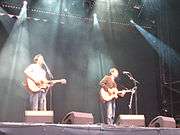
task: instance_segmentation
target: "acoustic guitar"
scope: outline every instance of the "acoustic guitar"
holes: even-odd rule
[[[103,88],[101,88],[100,91],[100,96],[103,101],[109,101],[113,99],[117,99],[120,95],[124,93],[124,94],[128,92],[134,92],[134,91],[130,89],[131,90],[122,90],[120,91],[116,88],[108,89],[107,91]]]
[[[37,83],[33,80],[29,78],[26,78],[25,83],[24,81],[24,85],[28,91],[29,90],[31,92],[37,92],[43,89],[46,90],[50,87],[57,83],[66,84],[66,79],[54,80],[41,81],[38,83]]]

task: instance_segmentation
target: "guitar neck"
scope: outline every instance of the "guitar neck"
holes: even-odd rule
[[[63,81],[61,80],[49,80],[48,83],[57,83]]]
[[[119,91],[118,93],[127,92],[132,92],[132,90],[121,90],[123,91]]]

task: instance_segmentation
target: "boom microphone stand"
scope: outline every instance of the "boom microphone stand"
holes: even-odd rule
[[[51,79],[52,81],[53,77],[52,73],[51,73],[49,68],[45,62],[44,60],[44,65],[48,74],[49,78],[50,81]],[[52,87],[49,88],[50,92],[50,110],[52,110]]]
[[[131,92],[131,95],[128,107],[129,107],[129,112],[132,113],[132,104],[134,93],[138,93],[135,91],[137,90],[137,86],[134,86],[132,89],[133,92]],[[136,105],[137,97],[136,99],[137,95],[136,97],[137,94],[135,94],[135,103]],[[137,110],[137,104],[135,107],[135,111],[136,109]],[[137,112],[137,111],[136,111],[136,112]]]
[[[132,104],[134,93],[135,95],[135,114],[138,114],[138,110],[137,107],[138,109],[137,98],[137,84],[139,84],[139,82],[135,79],[133,77],[131,73],[129,72],[124,71],[123,74],[126,74],[129,78],[129,79],[133,81],[134,85],[134,87],[132,89],[131,95],[128,107],[129,107],[129,112],[133,113],[132,112]]]

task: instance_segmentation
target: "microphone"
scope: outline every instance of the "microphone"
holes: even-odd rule
[[[131,79],[129,80],[133,80],[134,79],[131,73],[127,71],[123,71],[122,73],[126,75]]]
[[[127,71],[123,71],[122,73],[126,75],[131,79],[129,80],[132,80],[136,83],[141,84],[136,80],[134,79],[131,73]]]
[[[130,72],[126,71],[121,72],[124,74],[130,74]]]

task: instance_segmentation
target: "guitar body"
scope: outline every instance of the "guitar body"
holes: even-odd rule
[[[48,88],[47,84],[46,87],[44,84],[40,85],[37,84],[32,80],[28,78],[26,80],[26,85],[25,83],[26,89],[27,89],[31,92],[37,92],[41,90],[42,89],[47,89]]]
[[[104,90],[104,88],[101,88],[100,90],[100,94],[101,98],[105,101],[109,101],[115,98],[118,98],[118,93],[117,95],[118,91],[117,88],[108,89],[108,91]]]
[[[107,91],[103,88],[101,88],[100,91],[100,97],[101,97],[103,101],[109,101],[113,99],[117,99],[118,98],[120,94],[130,92],[132,92],[132,90],[126,90],[118,91],[118,89],[116,88],[108,89],[108,91]]]
[[[26,89],[32,93],[33,91],[33,93],[38,92],[42,89],[46,90],[51,86],[56,83],[59,83],[66,84],[66,80],[65,79],[57,80],[52,80],[45,82],[41,82],[40,84],[36,84],[32,79],[28,78],[26,78],[25,83],[24,85]]]

